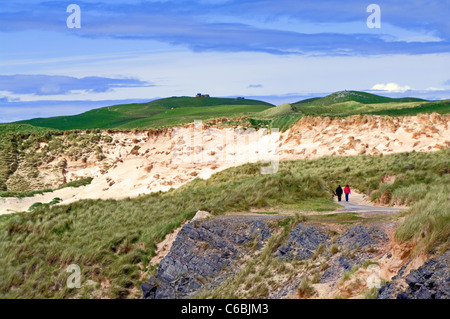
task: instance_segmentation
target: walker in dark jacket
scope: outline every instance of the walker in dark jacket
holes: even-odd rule
[[[342,198],[343,191],[340,185],[339,185],[336,190],[336,194],[338,198],[338,201],[341,201],[341,196]]]

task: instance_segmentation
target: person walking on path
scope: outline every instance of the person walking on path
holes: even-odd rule
[[[341,196],[342,198],[343,191],[340,185],[339,184],[335,192],[338,198],[339,203],[341,200]]]
[[[349,194],[351,193],[351,190],[349,186],[350,185],[346,185],[344,188],[345,198],[348,203]]]

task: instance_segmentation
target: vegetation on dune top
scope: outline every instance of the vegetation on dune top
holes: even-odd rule
[[[340,91],[323,98],[316,98],[305,100],[292,104],[297,110],[301,111],[304,115],[327,116],[346,116],[362,114],[375,115],[404,116],[411,116],[423,113],[431,113],[435,112],[443,114],[450,113],[450,100],[434,101],[428,101],[416,98],[390,98],[363,92],[351,91]]]
[[[208,180],[197,179],[177,189],[118,201],[112,200],[83,200],[64,206],[53,206],[39,205],[30,213],[19,213],[0,217],[0,267],[5,271],[0,278],[0,298],[51,298],[134,297],[133,293],[139,294],[140,281],[154,271],[149,261],[155,253],[156,244],[186,220],[192,218],[197,210],[206,210],[215,215],[258,208],[280,212],[295,207],[298,211],[314,209],[314,205],[326,202],[331,204],[331,194],[337,183],[346,184],[372,195],[372,199],[387,203],[408,203],[414,206],[406,216],[406,220],[398,230],[397,237],[401,240],[415,241],[416,246],[427,251],[444,250],[449,247],[449,214],[448,198],[450,181],[450,149],[446,149],[433,153],[407,153],[382,156],[326,157],[315,160],[304,160],[281,162],[278,173],[270,175],[260,175],[260,163],[231,168],[215,174]],[[68,274],[64,271],[69,264],[79,264],[84,278],[88,278],[80,290],[67,288],[65,284]],[[396,177],[392,184],[382,182],[387,175]]]
[[[258,114],[259,116],[267,118],[275,118],[291,114],[299,114],[299,112],[295,107],[288,103],[283,104],[263,111]]]
[[[91,110],[78,115],[43,118],[38,118],[16,122],[17,124],[62,130],[87,129],[133,129],[158,128],[178,126],[186,124],[196,120],[209,120],[224,117],[233,119],[245,117],[259,121],[265,120],[272,122],[278,121],[277,125],[283,124],[283,130],[289,127],[302,115],[331,116],[346,116],[360,114],[366,114],[400,116],[437,112],[443,114],[450,113],[450,100],[436,101],[428,101],[417,98],[391,98],[363,92],[353,91],[340,91],[321,98],[311,98],[291,104],[285,104],[275,107],[269,103],[261,101],[241,98],[183,97],[173,97],[160,99],[146,103],[138,103],[112,106]],[[278,127],[269,123],[261,126],[262,121],[256,127]],[[3,130],[0,126],[0,134]]]
[[[23,139],[25,137],[33,136],[37,138],[41,136],[49,136],[53,134],[54,130],[48,128],[38,127],[27,124],[0,124],[0,191],[3,191],[7,189],[6,182],[8,178],[18,167],[18,162],[19,152],[17,151],[18,147],[18,141]]]
[[[364,104],[391,103],[389,102],[425,102],[425,100],[418,98],[413,98],[409,97],[403,98],[392,98],[364,92],[356,91],[339,91],[329,95],[325,97],[319,98],[312,98],[300,101],[293,104],[293,105],[310,103],[317,106],[325,106],[334,104],[339,103],[351,101],[358,102]]]
[[[433,102],[421,103],[417,106],[406,107],[386,109],[371,112],[370,114],[377,115],[400,116],[412,116],[417,115],[423,113],[432,113],[434,112],[442,114],[446,114],[450,113],[450,100],[445,100],[441,101],[437,101]]]
[[[243,105],[241,104],[250,105],[262,105],[273,106],[272,104],[265,102],[257,100],[249,99],[221,98],[210,97],[208,98],[177,97],[176,97],[170,97],[156,100],[149,103],[149,105],[160,106],[167,108],[167,109],[181,107],[200,107],[222,105]]]
[[[97,128],[101,129],[116,128],[138,128],[161,127],[167,123],[160,123],[156,120],[164,119],[169,120],[168,126],[180,125],[189,122],[184,119],[184,116],[195,115],[197,119],[203,119],[204,114],[207,118],[225,116],[231,116],[236,117],[248,112],[259,112],[274,105],[265,102],[248,99],[214,98],[171,97],[157,100],[147,103],[131,104],[110,106],[92,110],[77,115],[69,116],[62,116],[46,118],[39,118],[16,122],[20,124],[27,124],[63,130],[80,129],[90,129]],[[223,108],[228,105],[228,109]]]
[[[30,132],[23,131],[22,125],[12,124],[5,124],[4,127],[13,127],[4,133],[0,133],[0,192],[5,191],[9,191],[20,196],[22,192],[39,191],[48,191],[64,184],[65,182],[63,171],[67,161],[60,156],[64,155],[74,160],[80,160],[85,161],[89,156],[98,160],[105,159],[101,148],[97,145],[102,141],[107,142],[108,137],[101,134],[99,130],[90,130],[81,135],[79,131],[59,131],[39,128]],[[56,179],[51,181],[41,178],[42,176],[38,168],[53,161],[60,157],[53,170]],[[27,196],[31,194],[24,194]]]
[[[44,133],[56,131],[53,129],[45,127],[41,127],[28,124],[24,124],[6,123],[4,124],[0,123],[0,138],[8,134],[25,133]]]
[[[225,117],[232,118],[248,116],[259,114],[259,112],[272,107],[265,105],[215,105],[217,106],[194,107],[187,107],[170,109],[152,116],[136,120],[117,126],[118,129],[149,128],[159,128],[179,126],[192,123],[196,120],[200,120],[205,121]]]
[[[0,191],[0,197],[15,197],[17,198],[32,197],[35,195],[41,195],[45,193],[53,192],[57,190],[70,187],[74,187],[74,188],[88,185],[92,182],[93,178],[89,177],[88,177],[86,178],[85,178],[66,183],[60,186],[55,189],[46,189],[42,190],[26,191],[22,192],[6,191]]]

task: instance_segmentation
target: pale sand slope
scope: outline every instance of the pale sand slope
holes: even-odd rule
[[[114,133],[108,134],[114,139],[114,143],[100,145],[108,159],[102,162],[90,161],[85,163],[68,160],[64,178],[69,181],[89,176],[95,178],[90,185],[76,189],[64,189],[30,198],[20,199],[0,198],[0,214],[27,210],[34,202],[47,202],[56,197],[63,198],[63,205],[82,199],[120,199],[176,188],[198,177],[206,179],[214,173],[231,167],[261,160],[275,160],[277,152],[279,160],[291,160],[329,156],[342,156],[364,154],[385,154],[416,151],[421,152],[435,151],[450,146],[449,115],[426,114],[408,117],[356,116],[341,118],[304,117],[286,132],[262,136],[261,131],[257,132],[250,130],[234,136],[235,130],[229,128],[195,131],[192,125],[186,126],[184,132],[174,129],[163,130],[157,133],[143,132]],[[62,156],[53,162],[58,162]],[[180,161],[180,154],[184,154]]]

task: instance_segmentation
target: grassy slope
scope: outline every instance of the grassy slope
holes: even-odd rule
[[[450,113],[450,100],[443,100],[445,101],[431,102],[407,102],[399,103],[395,102],[387,103],[367,104],[351,101],[338,103],[324,106],[308,105],[303,106],[301,105],[295,105],[303,114],[308,115],[333,116],[347,116],[359,114],[387,115],[394,116],[411,116],[423,113],[430,113],[435,112],[443,114]]]
[[[341,91],[322,98],[314,98],[305,100],[292,104],[284,104],[277,107],[262,101],[244,99],[175,97],[161,99],[147,103],[137,104],[117,105],[93,110],[77,115],[46,118],[40,118],[17,122],[18,123],[63,130],[96,128],[103,129],[110,129],[157,128],[183,125],[196,120],[208,120],[222,117],[235,118],[244,116],[249,118],[253,127],[279,128],[282,132],[286,130],[296,122],[302,115],[333,116],[346,116],[358,114],[366,114],[400,116],[437,112],[442,114],[450,112],[450,100],[436,101],[427,101],[416,98],[399,98],[395,99],[357,91]]]
[[[425,100],[417,98],[391,98],[369,93],[356,91],[339,91],[322,98],[314,98],[297,102],[293,105],[304,104],[312,104],[316,106],[325,106],[333,104],[351,101],[358,102],[364,104],[369,104],[386,103],[395,102],[399,103],[406,102],[425,102]]]
[[[83,200],[66,206],[38,207],[31,213],[0,216],[0,268],[6,271],[0,278],[0,298],[74,297],[93,297],[100,290],[99,283],[110,284],[104,291],[108,297],[125,297],[135,286],[139,292],[140,271],[151,272],[153,268],[146,268],[155,251],[155,245],[185,220],[192,217],[197,210],[206,210],[215,214],[259,208],[281,211],[285,208],[303,210],[302,203],[311,208],[311,200],[320,202],[320,207],[331,198],[331,191],[338,183],[350,185],[365,192],[374,191],[374,198],[390,194],[392,201],[400,200],[417,204],[398,231],[398,238],[417,241],[418,246],[430,251],[439,247],[447,250],[449,243],[449,216],[448,197],[450,180],[449,167],[450,149],[432,153],[395,154],[387,156],[329,157],[314,160],[281,162],[279,171],[272,175],[260,175],[260,164],[249,164],[219,172],[207,180],[197,179],[176,190],[119,201],[109,200]],[[81,290],[70,290],[64,285],[67,278],[66,267],[73,263],[80,265],[84,277],[93,281],[93,285],[84,285]],[[395,174],[398,178],[393,185],[380,184],[380,179],[385,174]],[[422,211],[423,200],[427,201],[429,209]],[[411,223],[421,227],[409,227]],[[422,236],[423,228],[428,231]]]
[[[250,125],[255,128],[265,127],[266,128],[279,128],[281,132],[288,129],[300,119],[302,115],[327,116],[347,116],[361,114],[383,115],[394,116],[411,116],[423,113],[428,113],[437,112],[443,114],[450,113],[450,100],[436,101],[427,101],[416,98],[399,98],[395,99],[357,91],[346,91],[342,92],[337,92],[322,98],[313,98],[300,101],[293,104],[285,104],[254,114],[250,120]]]
[[[120,129],[143,128],[155,128],[175,126],[183,125],[189,123],[191,123],[196,120],[206,120],[223,117],[234,117],[250,115],[265,110],[271,106],[263,105],[216,105],[218,106],[196,107],[187,107],[171,109],[165,111],[145,118],[132,121],[117,126],[115,127]]]
[[[277,128],[282,132],[287,130],[301,118],[302,114],[298,111],[296,107],[288,103],[286,103],[276,107],[267,109],[263,111],[253,115],[251,119],[248,119],[250,125],[256,129],[261,128],[268,128],[272,129]]]
[[[370,114],[378,115],[399,116],[413,116],[422,113],[431,113],[435,112],[443,114],[447,114],[450,113],[450,100],[439,101],[422,103],[414,107],[412,102],[408,107],[399,107],[388,109],[388,108],[380,110],[370,112]]]
[[[170,125],[178,125],[183,124],[191,120],[189,116],[196,117],[195,119],[207,119],[212,117],[229,116],[237,117],[247,112],[259,112],[273,106],[265,102],[253,100],[237,100],[229,98],[201,98],[179,97],[173,97],[158,100],[147,103],[135,104],[119,105],[92,110],[78,115],[70,116],[63,116],[47,118],[40,118],[16,122],[22,124],[29,124],[44,127],[54,128],[62,130],[99,128],[101,129],[114,128],[118,128],[153,127],[167,124]],[[203,110],[198,112],[196,108]],[[184,116],[188,116],[185,121]],[[161,121],[152,121],[152,119]]]
[[[0,138],[8,134],[25,133],[45,133],[55,131],[54,129],[50,129],[45,127],[41,127],[35,126],[28,124],[1,124],[0,122]]]
[[[258,115],[264,118],[275,118],[286,115],[298,113],[297,109],[290,104],[289,103],[285,103],[276,107],[268,109],[259,113]]]
[[[309,99],[295,103],[292,105],[304,114],[309,115],[334,116],[346,116],[358,114],[390,115],[394,116],[411,115],[416,115],[420,113],[429,113],[433,112],[444,113],[450,113],[450,100],[436,101],[427,101],[415,98],[399,98],[395,99],[362,92],[352,91],[347,91],[343,92],[337,92],[323,98],[317,99]]]

